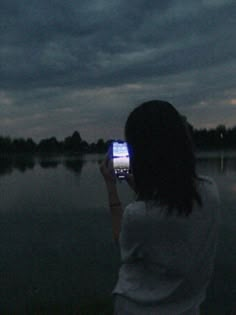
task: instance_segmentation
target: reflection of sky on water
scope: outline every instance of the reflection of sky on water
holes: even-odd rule
[[[7,175],[11,174],[15,169],[23,173],[29,170],[33,170],[36,166],[40,165],[41,169],[50,169],[59,167],[61,164],[67,169],[73,171],[78,174],[81,173],[83,165],[86,161],[81,158],[75,157],[58,157],[54,156],[50,157],[46,156],[44,157],[22,156],[8,156],[4,157],[0,157],[0,176]]]
[[[13,161],[5,163],[6,171],[3,163],[0,168],[0,175],[1,191],[0,229],[1,237],[0,255],[1,259],[0,264],[8,274],[12,274],[11,279],[5,279],[4,283],[6,290],[0,289],[1,298],[7,298],[7,292],[12,292],[12,285],[19,289],[19,301],[26,301],[29,306],[33,298],[38,302],[42,296],[49,303],[47,298],[51,296],[57,282],[58,290],[57,304],[64,299],[73,303],[73,292],[76,292],[76,300],[85,291],[91,295],[93,290],[109,295],[112,289],[111,279],[116,279],[117,267],[119,263],[118,257],[114,255],[114,248],[111,238],[111,232],[109,211],[107,207],[107,197],[105,185],[100,174],[98,160],[102,159],[101,155],[89,155],[82,160],[78,159],[59,158],[54,161],[49,159],[43,160],[29,161],[28,168],[26,163]],[[197,163],[198,173],[212,177],[216,182],[219,190],[222,207],[220,234],[215,275],[208,291],[208,295],[204,308],[203,315],[221,315],[230,314],[229,310],[235,298],[235,292],[236,274],[235,270],[236,254],[236,209],[236,158],[230,157],[212,157],[200,158]],[[118,182],[117,186],[124,206],[135,197],[124,182]],[[12,294],[9,293],[9,305],[12,305]],[[32,292],[32,287],[36,288],[29,297],[27,292]],[[74,281],[73,291],[70,284]],[[92,284],[88,283],[87,279],[91,279]],[[19,273],[23,280],[19,279]],[[70,266],[68,270],[68,260]]]
[[[38,165],[45,169],[56,168],[62,164],[66,168],[79,173],[82,169],[84,163],[96,163],[102,160],[104,156],[102,155],[86,155],[81,157],[36,157],[36,158],[28,156],[10,157],[0,157],[0,176],[6,174],[10,174],[12,171],[17,170],[24,172],[28,170],[33,170],[34,167]],[[236,172],[236,155],[229,156],[222,154],[215,154],[211,153],[213,154],[200,155],[197,160],[197,168],[200,172],[212,175],[215,174],[225,174],[229,173]],[[129,159],[126,157],[118,157],[114,159],[114,165],[117,167],[121,167],[129,165]]]
[[[13,194],[18,191],[24,196],[23,187],[27,187],[29,196],[35,194],[35,189],[39,190],[38,183],[44,181],[44,188],[49,190],[53,189],[55,196],[60,187],[59,196],[66,200],[77,200],[79,197],[79,208],[93,207],[95,205],[99,207],[106,207],[106,194],[105,187],[99,169],[99,163],[104,155],[88,155],[81,158],[70,158],[66,157],[48,158],[38,158],[34,159],[30,158],[24,159],[0,159],[0,180],[5,191],[14,191]],[[216,155],[211,154],[204,157],[199,157],[197,161],[197,170],[199,174],[206,175],[214,178],[219,188],[221,195],[225,196],[227,200],[236,201],[234,198],[236,186],[236,157],[231,156],[227,157],[220,154]],[[134,197],[132,192],[127,187],[127,183],[118,183],[118,189],[121,195],[124,205],[131,201]],[[58,185],[54,187],[51,183],[51,178],[57,178]],[[21,184],[9,186],[12,178],[16,184],[18,179]],[[89,192],[90,198],[86,198]],[[3,180],[3,174],[5,179]]]
[[[229,173],[236,172],[236,158],[230,158],[222,156],[221,157],[209,158],[199,158],[197,161],[197,169],[201,171],[203,171],[210,174],[216,174]]]

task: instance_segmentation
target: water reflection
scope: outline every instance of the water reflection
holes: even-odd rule
[[[59,166],[62,165],[68,170],[73,172],[77,174],[81,174],[82,169],[86,161],[79,158],[68,158],[64,157],[60,158],[44,157],[39,158],[31,156],[2,156],[0,159],[0,176],[9,175],[15,170],[17,170],[23,173],[29,170],[33,170],[35,166],[39,165],[42,169],[55,169]]]
[[[39,163],[41,167],[46,169],[49,168],[57,168],[60,163],[59,161],[53,160],[44,160],[44,159],[39,162]]]
[[[197,168],[202,171],[213,174],[225,174],[229,172],[236,172],[236,158],[234,157],[228,157],[224,155],[220,155],[222,156],[207,158],[209,157],[201,157],[197,159]]]
[[[14,169],[24,172],[29,169],[33,169],[35,165],[35,161],[33,157],[27,157],[23,156],[25,157],[0,157],[0,176],[3,175],[10,174],[12,173]]]
[[[67,160],[63,161],[63,164],[67,169],[80,175],[83,167],[85,163],[85,161],[80,159],[75,159],[77,160]]]
[[[85,298],[96,296],[109,296],[117,277],[117,272],[120,261],[118,249],[114,255],[114,245],[111,238],[110,216],[107,209],[106,192],[98,166],[98,161],[102,159],[103,155],[89,155],[82,158],[74,157],[68,157],[0,158],[1,193],[0,230],[0,267],[1,279],[0,294],[1,298],[0,309],[0,314],[38,314],[35,310],[36,305],[49,305],[54,302],[61,308],[65,305],[75,305]],[[199,156],[197,166],[200,174],[208,175],[214,179],[219,189],[222,202],[222,212],[220,237],[214,277],[208,291],[208,296],[203,308],[202,314],[209,315],[221,315],[232,314],[226,310],[231,310],[235,300],[235,291],[236,275],[235,268],[236,214],[235,210],[236,198],[236,156],[212,155]],[[126,183],[118,183],[118,188],[124,205],[133,200],[133,193],[127,188]],[[61,314],[69,314],[68,308]],[[33,312],[25,312],[26,307]]]
[[[0,176],[7,175],[11,174],[15,169],[23,173],[29,170],[33,170],[35,166],[39,165],[42,169],[55,169],[62,165],[64,167],[68,170],[78,175],[80,175],[85,164],[86,163],[94,163],[99,164],[102,160],[104,156],[98,155],[92,155],[81,158],[75,157],[36,157],[30,156],[4,157],[0,157]],[[223,153],[212,153],[210,154],[202,154],[197,157],[197,168],[199,173],[215,175],[213,174],[226,174],[229,172],[236,172],[236,155],[227,155]]]

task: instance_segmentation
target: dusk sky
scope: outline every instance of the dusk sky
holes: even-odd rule
[[[0,135],[5,136],[31,138],[37,141],[43,138],[55,136],[59,139],[63,139],[77,129],[85,141],[95,141],[99,138],[122,138],[124,123],[129,112],[142,102],[152,99],[159,99],[171,102],[189,121],[195,128],[211,128],[224,123],[227,127],[236,126],[236,0],[150,0],[93,0],[87,1],[57,0],[0,0]]]

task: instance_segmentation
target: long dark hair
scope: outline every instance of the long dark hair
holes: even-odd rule
[[[187,128],[187,124],[175,108],[168,102],[157,100],[153,100],[142,104],[133,110],[128,117],[125,127],[125,137],[130,146],[130,150],[132,171],[134,177],[136,193],[139,199],[146,201],[153,200],[166,207],[169,214],[175,209],[178,213],[187,215],[192,212],[194,201],[201,205],[201,200],[196,187],[196,181],[197,177],[195,169],[195,158],[191,138]]]

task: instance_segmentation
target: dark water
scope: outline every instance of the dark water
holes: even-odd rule
[[[32,159],[0,159],[0,177],[1,197],[0,220],[0,314],[34,314],[40,307],[51,310],[55,306],[67,314],[87,299],[109,297],[116,280],[119,263],[119,253],[111,238],[110,216],[106,206],[106,191],[98,169],[98,161],[102,156],[86,156],[83,160],[62,158]],[[208,290],[207,298],[202,307],[202,314],[209,315],[236,315],[232,311],[236,305],[236,171],[236,155],[225,156],[216,153],[201,155],[198,160],[198,172],[213,177],[218,184],[222,205],[222,213],[219,243],[214,276]],[[118,186],[124,206],[134,197],[123,182]]]

